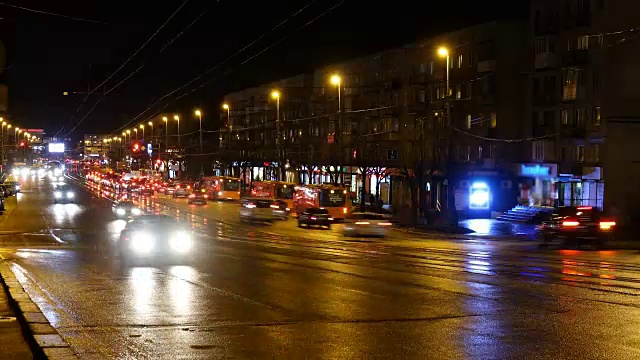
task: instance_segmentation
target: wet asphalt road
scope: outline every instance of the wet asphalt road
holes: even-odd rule
[[[388,239],[344,239],[336,225],[332,230],[301,230],[291,221],[268,226],[243,224],[237,221],[238,204],[212,203],[204,207],[189,207],[186,202],[157,196],[139,200],[147,212],[167,213],[180,219],[198,234],[198,248],[189,264],[122,267],[113,249],[124,222],[113,218],[108,193],[67,180],[77,189],[77,204],[52,205],[52,185],[48,180],[26,179],[16,205],[0,218],[0,253],[42,311],[82,358],[162,359],[167,358],[305,358],[532,359],[640,359],[640,255],[635,251],[568,251],[540,248],[530,242],[453,239],[394,231]]]

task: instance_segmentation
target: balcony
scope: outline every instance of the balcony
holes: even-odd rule
[[[562,62],[564,66],[577,66],[584,65],[589,63],[589,54],[587,50],[572,50],[563,54],[562,58]]]
[[[559,57],[556,53],[550,52],[546,52],[535,55],[534,65],[536,70],[548,69],[557,68],[559,64]]]
[[[477,65],[477,72],[480,73],[494,72],[496,69],[496,60],[482,60],[484,61],[479,61]]]

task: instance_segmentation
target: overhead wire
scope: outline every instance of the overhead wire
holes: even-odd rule
[[[91,95],[99,88],[108,82],[114,76],[121,70],[143,49],[154,39],[157,35],[190,0],[184,0],[178,7],[161,25],[141,46],[137,48],[135,52],[130,56],[113,72],[109,76],[86,95],[84,100],[69,121],[70,123],[73,119],[73,116],[77,113],[86,101],[87,98]],[[63,128],[62,128],[53,136],[55,137],[61,132]],[[79,122],[82,123],[86,116]],[[73,128],[75,129],[80,124],[78,124]],[[65,135],[66,137],[70,132]]]
[[[107,23],[95,20],[80,17],[76,17],[57,13],[36,9],[15,5],[3,2],[0,2],[0,6],[4,6],[13,8],[25,11],[30,12],[46,15],[54,16],[64,18],[71,20],[106,25]]]
[[[313,0],[308,3],[290,15],[272,28],[255,39],[219,63],[201,73],[184,84],[168,92],[155,101],[130,121],[119,128],[115,131],[116,133],[125,128],[137,120],[154,107],[168,97],[185,88],[224,65],[228,62],[248,49],[264,38],[272,33],[315,3],[318,0]],[[174,99],[150,116],[145,119],[149,119],[155,116],[169,105],[185,95],[185,93],[179,97]],[[296,30],[297,31],[309,24],[309,23]],[[218,78],[217,77],[206,83],[206,84]],[[251,60],[257,56],[255,55],[250,58]],[[231,71],[229,70],[222,75],[229,73]],[[195,88],[198,89],[202,87],[202,85]],[[247,62],[246,59],[241,65]],[[273,45],[266,48],[270,49]],[[326,12],[322,14],[323,16]]]

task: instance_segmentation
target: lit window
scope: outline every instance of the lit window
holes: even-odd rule
[[[461,68],[463,64],[463,54],[459,54],[458,57],[458,68]]]
[[[490,127],[492,128],[496,128],[497,126],[497,117],[495,112],[491,112]]]
[[[601,112],[600,107],[595,107],[594,110],[593,125],[596,126],[600,126],[601,122]]]
[[[569,115],[569,111],[567,109],[563,109],[562,111],[561,109],[561,124],[563,125],[567,125],[571,124],[571,120]]]
[[[584,161],[584,145],[577,145],[576,148],[576,161],[580,161],[580,162]]]
[[[468,114],[466,118],[466,129],[470,129],[471,128],[471,124],[472,118],[471,114]]]
[[[577,46],[578,50],[588,50],[589,44],[589,35],[583,35],[585,36],[580,36],[578,37]]]

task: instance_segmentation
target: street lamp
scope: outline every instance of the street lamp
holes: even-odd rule
[[[180,141],[181,143],[180,134],[180,117],[178,115],[174,115],[173,119],[177,121],[177,127],[178,145],[178,149],[180,146]]]
[[[227,103],[223,104],[223,109],[226,110],[227,114],[227,122],[226,126],[229,127],[230,127],[230,107]]]
[[[276,100],[276,138],[278,167],[280,170],[282,164],[280,144],[281,144],[280,133],[281,132],[280,127],[280,91],[274,90],[271,94],[272,98]],[[280,180],[282,180],[284,174],[280,174]],[[282,171],[278,171],[279,173]]]
[[[139,127],[140,127],[141,130],[142,128],[142,140],[144,144],[145,138],[145,127],[142,123]]]
[[[139,129],[135,128],[133,130],[135,133],[135,139],[137,142],[138,138],[137,136],[138,134],[138,130]]]
[[[336,133],[336,139],[338,144],[339,154],[339,158],[340,160],[338,164],[339,168],[339,173],[343,172],[342,171],[342,158],[343,160],[342,151],[342,129],[341,120],[342,116],[341,101],[341,86],[342,88],[341,77],[337,74],[333,74],[330,79],[330,82],[337,87],[338,93],[338,125]],[[341,183],[345,180],[341,179]]]
[[[199,124],[200,140],[200,154],[204,153],[203,152],[203,144],[202,125],[202,112],[199,110],[195,110],[195,115],[198,116],[199,120]]]
[[[438,50],[438,56],[446,58],[446,96],[447,100],[446,104],[447,118],[447,125],[449,125],[451,121],[450,116],[450,61],[449,50],[445,47],[440,47]]]
[[[151,142],[153,142],[154,134],[153,123],[154,122],[150,121],[149,120],[148,125],[150,128],[151,133],[150,138]]]

